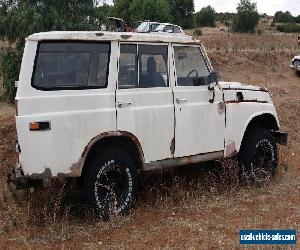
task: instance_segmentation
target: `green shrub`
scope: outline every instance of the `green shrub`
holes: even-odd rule
[[[233,20],[233,28],[235,32],[246,33],[254,33],[256,27],[259,22],[259,15],[257,9],[257,4],[253,3],[249,0],[240,0],[240,3],[238,4],[236,17]]]
[[[258,29],[257,32],[257,33],[260,37],[263,33],[263,30],[262,29]]]
[[[287,23],[289,24],[278,25],[277,27],[277,31],[282,32],[289,33],[300,32],[300,25],[299,25],[292,23]]]
[[[196,26],[201,27],[215,27],[216,16],[216,12],[215,11],[211,6],[207,6],[207,7],[201,9],[199,12],[195,13],[195,22]]]
[[[16,50],[10,50],[5,54],[4,54],[2,63],[1,68],[3,80],[4,93],[5,95],[4,99],[9,102],[13,102],[15,97],[15,89],[16,91],[15,85],[15,81],[19,79],[17,79],[19,74],[21,63],[23,51],[22,49]]]
[[[193,35],[196,36],[202,36],[203,34],[202,30],[200,28],[196,28],[193,32]]]

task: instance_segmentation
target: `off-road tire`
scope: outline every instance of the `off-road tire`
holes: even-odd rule
[[[126,151],[116,148],[112,148],[96,153],[89,162],[88,168],[84,178],[84,189],[87,200],[94,209],[97,215],[103,220],[108,220],[111,215],[124,215],[128,214],[135,201],[137,190],[137,171],[134,162]]]
[[[246,132],[246,133],[241,146],[241,149],[238,156],[240,166],[239,175],[241,183],[249,182],[253,184],[262,185],[268,183],[275,174],[277,170],[278,160],[277,147],[274,136],[271,133],[271,132],[263,128],[255,127]]]

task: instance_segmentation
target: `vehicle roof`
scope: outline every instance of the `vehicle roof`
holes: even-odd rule
[[[144,20],[146,21],[141,21],[141,23],[149,23],[150,22],[150,24],[160,24],[160,22],[153,21],[148,21]]]
[[[26,38],[26,40],[33,41],[56,40],[94,41],[112,41],[149,42],[158,42],[156,43],[162,42],[171,43],[194,44],[199,44],[200,41],[190,36],[185,35],[181,35],[153,33],[148,33],[126,32],[117,32],[95,31],[54,31],[50,32],[35,33],[31,35]]]

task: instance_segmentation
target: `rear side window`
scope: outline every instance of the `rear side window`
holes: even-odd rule
[[[32,81],[32,86],[37,89],[44,90],[71,89],[100,88],[107,87],[108,69],[110,50],[110,45],[107,43],[82,43],[72,42],[74,43],[66,42],[41,42],[39,45]]]
[[[133,88],[138,87],[138,74],[137,53],[137,46],[135,45],[121,45],[120,48],[119,70],[119,76],[118,74],[119,84],[119,88]]]
[[[168,45],[145,45],[121,44],[120,48],[119,71],[119,88],[143,88],[164,87],[169,87],[168,78]]]

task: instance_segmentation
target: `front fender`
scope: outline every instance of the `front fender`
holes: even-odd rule
[[[241,103],[237,104],[227,104],[226,109],[226,123],[225,144],[224,157],[230,157],[236,155],[239,151],[241,146],[244,135],[248,128],[254,121],[258,121],[257,117],[272,117],[276,126],[270,122],[270,127],[267,129],[274,130],[278,130],[280,126],[276,111],[274,105],[270,103],[263,104],[259,103]],[[268,121],[266,121],[264,125],[268,125]]]

